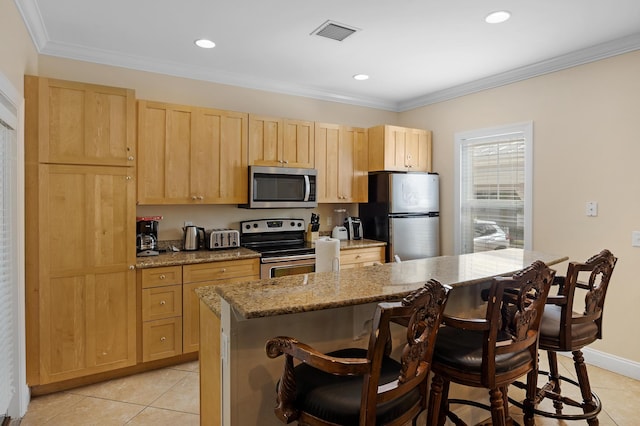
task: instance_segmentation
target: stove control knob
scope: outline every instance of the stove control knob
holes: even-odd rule
[[[245,227],[246,229],[250,229],[251,226],[248,224],[246,224]]]
[[[259,225],[256,223],[254,223],[253,226],[254,228],[258,228]]]

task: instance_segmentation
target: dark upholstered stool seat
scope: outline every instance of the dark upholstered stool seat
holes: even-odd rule
[[[540,330],[540,344],[546,347],[559,347],[560,343],[560,333],[562,317],[562,307],[555,305],[547,305],[544,310]],[[599,329],[594,321],[583,323],[575,323],[571,324],[571,334],[575,339],[582,340],[589,339],[594,342],[598,337]],[[579,317],[581,314],[573,312],[573,317]]]
[[[294,369],[297,386],[296,405],[302,410],[326,421],[344,425],[358,425],[359,421],[363,380],[362,376],[336,376],[301,363]],[[376,424],[384,424],[399,417],[419,401],[421,396],[418,388],[414,388],[412,391],[397,399],[379,405],[376,412]],[[397,379],[401,367],[400,363],[388,357],[383,357],[379,385],[389,383]],[[344,350],[332,352],[326,355],[344,358],[366,358],[366,350],[350,348]]]
[[[483,343],[484,332],[480,331],[463,330],[451,327],[445,327],[439,332],[434,353],[433,362],[454,369],[474,374],[480,375],[482,371]],[[527,347],[520,351],[496,355],[495,359],[496,365],[496,373],[505,373],[531,363],[531,354]],[[506,341],[508,336],[498,337],[498,341]]]

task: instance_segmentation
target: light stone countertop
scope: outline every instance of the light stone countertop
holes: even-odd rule
[[[156,256],[136,257],[136,268],[141,269],[166,266],[171,266],[234,260],[253,258],[259,258],[260,254],[252,250],[241,247],[239,248],[211,250],[183,251],[162,253]],[[346,250],[373,247],[385,246],[386,242],[366,239],[360,240],[345,240],[340,242],[340,250]]]
[[[254,251],[244,248],[232,248],[234,249],[212,250],[184,251],[162,253],[156,256],[136,257],[136,268],[139,269],[168,266],[184,265],[191,264],[224,261],[245,259],[254,258],[259,258],[260,254]]]
[[[278,278],[203,287],[195,290],[198,296],[215,314],[220,315],[220,297],[224,298],[241,318],[250,319],[333,308],[399,299],[423,285],[427,280],[434,278],[454,288],[482,283],[492,276],[510,274],[539,260],[551,265],[567,260],[566,256],[510,248],[506,249],[456,256],[445,256],[344,270],[337,272],[329,272],[295,275]]]

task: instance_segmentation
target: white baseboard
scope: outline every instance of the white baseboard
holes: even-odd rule
[[[600,351],[588,348],[582,350],[586,363],[636,380],[640,380],[640,363],[626,359]],[[571,353],[557,353],[560,355],[571,357]]]

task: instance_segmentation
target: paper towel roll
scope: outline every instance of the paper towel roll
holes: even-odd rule
[[[320,272],[339,271],[340,263],[340,240],[327,237],[322,237],[315,241],[315,271]]]

